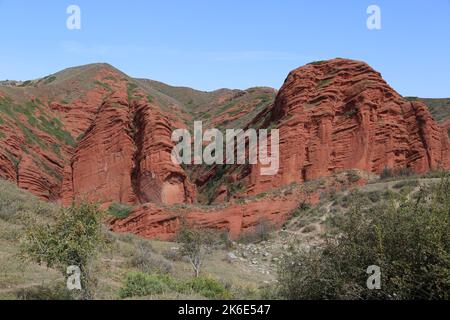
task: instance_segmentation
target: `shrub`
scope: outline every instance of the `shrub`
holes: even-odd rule
[[[72,300],[72,297],[70,293],[67,289],[63,282],[57,285],[51,286],[44,286],[44,285],[33,287],[28,288],[20,289],[16,294],[18,300],[37,300],[41,301],[46,300]]]
[[[392,187],[395,189],[402,189],[406,187],[410,187],[413,188],[418,186],[419,185],[419,181],[415,180],[405,180],[397,183]]]
[[[47,84],[49,84],[55,81],[56,79],[56,77],[54,76],[49,76],[43,79],[44,81],[45,86]]]
[[[165,283],[163,278],[156,274],[151,274],[139,272],[132,272],[127,275],[123,285],[119,292],[120,298],[125,299],[123,298],[137,297],[148,296],[157,294],[161,294],[168,290],[167,284]]]
[[[41,201],[37,198],[17,188],[18,187],[11,182],[0,180],[0,219],[7,221],[23,221],[25,215],[33,214],[42,217],[48,218],[54,215],[57,210],[51,205]]]
[[[367,195],[371,202],[373,203],[377,203],[382,200],[382,192],[380,191],[370,191],[372,192],[368,192]]]
[[[270,235],[271,233],[274,229],[273,225],[267,220],[262,219],[258,224],[255,229],[255,233],[259,240],[262,241],[266,241],[270,239]]]
[[[263,219],[261,219],[255,227],[250,231],[243,233],[238,237],[237,242],[244,243],[253,243],[265,241],[269,240],[271,236],[271,234],[274,230],[274,226],[267,220]]]
[[[94,83],[95,84],[105,89],[110,92],[114,92],[113,91],[110,85],[106,83],[98,81],[99,80],[95,80]]]
[[[109,214],[119,219],[123,219],[129,216],[131,213],[133,209],[133,207],[129,205],[118,203],[114,203],[109,206],[108,211]]]
[[[199,277],[193,279],[187,283],[187,286],[195,292],[200,294],[205,297],[211,299],[225,299],[230,298],[230,294],[223,284],[214,279],[207,277]]]
[[[152,251],[152,249],[149,243],[142,241],[137,244],[137,249],[133,253],[129,261],[130,266],[138,269],[143,272],[154,272],[167,273],[171,272],[173,266],[169,261],[164,258],[158,258]]]
[[[191,228],[184,224],[179,231],[177,235],[177,242],[181,244],[181,254],[187,257],[193,269],[195,277],[199,277],[200,271],[204,261],[206,257],[210,252],[215,240],[214,234],[211,230],[195,228]]]
[[[299,205],[298,210],[301,211],[307,211],[311,209],[311,205],[310,204],[306,202],[303,202]]]
[[[138,88],[138,85],[134,83],[128,83],[127,86],[127,93],[128,99],[130,102],[135,99],[134,95],[134,91]]]
[[[414,173],[411,168],[392,169],[387,167],[385,167],[380,175],[380,179],[385,180],[390,178],[399,177],[406,177],[414,175]]]
[[[287,299],[450,299],[450,221],[450,180],[444,177],[440,183],[423,188],[409,198],[404,197],[370,207],[356,196],[348,213],[335,220],[335,229],[326,236],[325,243],[308,251],[302,250],[295,250],[283,258],[279,271],[279,285],[276,289],[279,297]],[[381,267],[382,290],[367,290],[366,283],[368,276],[365,271],[371,264]]]
[[[170,261],[175,261],[173,262],[180,261],[181,261],[183,257],[182,256],[180,253],[180,252],[173,250],[165,250],[162,252],[162,256],[166,259]]]
[[[93,264],[97,256],[99,251],[105,243],[105,239],[102,233],[102,221],[103,213],[96,205],[84,203],[78,206],[72,205],[71,207],[62,209],[54,224],[41,225],[33,224],[29,227],[21,244],[21,256],[41,264],[44,263],[49,267],[55,267],[66,277],[66,271],[69,266],[78,266],[81,271],[82,290],[79,297],[83,299],[88,299],[92,298],[95,284]]]
[[[348,172],[347,176],[350,183],[354,183],[360,181],[361,179],[360,175],[356,172],[356,171],[352,170]]]
[[[134,272],[127,274],[122,287],[119,292],[120,298],[142,297],[155,295],[159,295],[164,293],[173,292],[188,294],[194,292],[210,299],[226,299],[230,297],[230,293],[225,287],[225,286],[216,280],[206,277],[200,277],[187,281],[179,281],[167,274]]]

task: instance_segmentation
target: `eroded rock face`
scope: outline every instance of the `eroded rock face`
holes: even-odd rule
[[[5,95],[0,101],[0,177],[14,182],[21,188],[27,190],[44,199],[57,202],[61,196],[62,173],[64,165],[64,157],[68,156],[70,148],[62,142],[65,131],[61,129],[53,113],[48,111],[41,102],[31,101],[21,104],[13,102],[10,98]]]
[[[250,192],[257,193],[278,186],[295,182],[302,182],[329,175],[334,172],[347,169],[358,169],[373,173],[381,173],[386,167],[394,171],[408,168],[415,172],[422,173],[433,170],[450,168],[450,153],[448,134],[436,123],[423,103],[407,101],[397,93],[381,78],[380,74],[363,62],[341,59],[335,59],[330,61],[311,64],[291,72],[277,96],[270,121],[279,123],[280,135],[280,170],[277,176],[268,178],[260,176],[257,169],[252,171],[250,181]]]
[[[231,239],[237,239],[240,235],[253,233],[262,227],[267,228],[280,228],[286,220],[290,218],[295,210],[299,208],[299,204],[309,204],[314,205],[319,203],[321,194],[362,186],[368,181],[364,178],[354,180],[354,174],[361,173],[350,171],[337,174],[303,184],[294,184],[274,190],[263,196],[251,197],[207,208],[191,205],[168,208],[151,203],[140,206],[134,209],[130,216],[124,219],[109,219],[109,225],[113,231],[121,233],[133,233],[148,238],[157,238],[163,240],[172,240],[183,223],[196,227],[216,230],[227,233]]]
[[[150,238],[171,239],[184,218],[194,225],[228,231],[233,238],[254,228],[261,220],[280,226],[301,202],[316,203],[320,192],[328,190],[326,186],[318,186],[310,193],[300,187],[319,178],[334,176],[352,168],[367,175],[378,174],[387,168],[393,171],[407,169],[420,173],[438,169],[450,169],[450,145],[447,132],[435,122],[425,104],[419,101],[408,101],[397,93],[367,64],[353,60],[336,59],[307,65],[291,72],[279,92],[269,88],[254,88],[246,90],[223,90],[207,93],[185,88],[176,88],[152,81],[132,79],[108,65],[93,65],[69,69],[28,84],[0,86],[0,177],[16,182],[20,187],[50,201],[61,201],[65,206],[81,199],[99,202],[105,207],[114,202],[134,205],[133,213],[126,219],[109,221],[112,229],[119,232],[131,232]],[[259,165],[178,166],[170,160],[174,144],[170,138],[175,128],[190,128],[193,120],[203,120],[205,128],[280,128],[280,168],[276,176],[261,176]],[[300,186],[288,192],[273,192],[292,185]],[[206,209],[191,203],[216,204]],[[353,184],[340,182],[333,190]]]
[[[173,113],[163,110],[162,103],[167,103],[174,110],[177,106],[170,105],[162,98],[154,99],[144,91],[130,78],[108,65],[92,65],[68,70],[34,82],[28,87],[1,87],[1,105],[0,122],[2,146],[0,150],[0,177],[14,181],[22,188],[50,201],[61,201],[66,205],[82,199],[99,202],[106,206],[113,202],[135,205],[149,201],[162,204],[191,203],[195,196],[195,187],[190,183],[181,167],[172,163],[170,156],[174,144],[171,140],[172,128],[185,126]]]
[[[141,206],[135,209],[129,217],[124,219],[113,219],[109,222],[112,230],[121,233],[133,233],[148,238],[157,238],[163,240],[171,240],[176,234],[183,221],[194,227],[212,229],[227,233],[231,239],[235,239],[242,234],[254,232],[256,228],[262,224],[272,227],[280,227],[298,206],[300,201],[304,201],[315,205],[319,200],[319,192],[308,193],[300,189],[288,194],[281,193],[260,199],[254,199],[247,202],[228,204],[218,207],[213,207],[208,210],[192,206],[168,209],[152,203]]]
[[[174,144],[171,140],[172,129],[170,120],[155,102],[151,102],[136,88],[127,81],[121,81],[114,83],[110,83],[111,93],[97,111],[95,119],[80,141],[71,160],[70,165],[66,167],[63,192],[64,198],[64,203],[68,204],[75,199],[86,199],[92,201],[99,201],[105,205],[115,202],[133,205],[150,202],[166,204],[191,203],[195,196],[195,189],[180,166],[173,164],[171,160],[171,152]]]
[[[450,118],[449,118],[445,120],[441,123],[441,127],[443,127],[448,133],[449,139],[450,137]]]

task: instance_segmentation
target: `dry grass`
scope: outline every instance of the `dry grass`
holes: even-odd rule
[[[19,189],[12,183],[0,180],[0,299],[17,299],[22,296],[47,298],[52,297],[51,292],[64,285],[64,279],[58,271],[23,260],[20,256],[20,243],[26,225],[30,223],[44,223],[52,221],[59,207],[41,201],[28,193]],[[96,299],[118,299],[120,289],[127,274],[131,272],[163,272],[168,273],[175,279],[179,281],[190,280],[192,273],[191,265],[182,258],[171,261],[164,256],[169,252],[176,252],[177,245],[173,243],[145,240],[130,234],[115,234],[105,230],[108,241],[107,248],[101,253],[96,274],[98,285],[95,296]],[[244,292],[252,292],[262,280],[240,260],[232,264],[225,261],[227,251],[218,248],[207,258],[203,274],[219,280],[236,291],[240,296]],[[149,299],[198,299],[205,298],[196,293],[189,294],[172,292],[167,292],[163,294],[144,298]]]
[[[29,297],[46,294],[46,288],[53,288],[64,284],[64,280],[58,271],[21,260],[19,256],[20,242],[26,223],[51,222],[58,207],[41,201],[26,192],[20,190],[13,184],[0,180],[0,299],[17,299],[21,294]],[[119,299],[119,292],[127,275],[131,272],[158,272],[167,273],[177,281],[186,281],[192,277],[193,272],[189,263],[177,254],[179,246],[175,243],[145,240],[130,234],[116,234],[105,230],[108,241],[107,248],[101,253],[96,276],[98,283],[95,299]],[[241,259],[240,256],[231,263],[227,258],[227,253],[231,251],[238,253],[245,245],[232,244],[231,248],[217,247],[206,259],[202,274],[218,280],[225,285],[236,299],[260,298],[262,293],[261,288],[275,280],[276,266],[271,259],[258,258],[258,265],[252,265],[251,259]],[[306,206],[299,208],[292,219],[286,223],[283,230],[271,233],[270,244],[255,244],[263,251],[267,251],[271,257],[275,257],[284,250],[283,245],[295,238],[300,245],[319,242],[332,217],[347,210],[346,203],[351,195],[350,191],[325,195],[317,207]],[[365,186],[358,191],[372,203],[385,200],[389,196],[403,196],[417,187],[415,183],[407,183],[403,180],[376,183]],[[200,299],[205,298],[196,293],[191,294],[172,292],[165,293],[139,299]],[[439,179],[416,179],[420,185],[427,185]],[[262,269],[270,271],[270,275],[260,271]]]

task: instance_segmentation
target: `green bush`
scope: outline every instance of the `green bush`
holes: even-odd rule
[[[187,283],[187,286],[195,292],[200,294],[205,297],[211,299],[226,299],[230,297],[230,294],[223,284],[214,279],[206,277],[199,277],[193,279]]]
[[[354,183],[360,181],[361,179],[360,175],[356,171],[352,170],[348,172],[347,176],[350,183]]]
[[[382,195],[383,195],[382,191],[372,191],[367,193],[367,197],[369,198],[372,203],[377,203],[382,200]]]
[[[167,286],[166,279],[157,274],[151,274],[139,272],[134,272],[128,274],[125,279],[123,287],[120,289],[119,294],[120,298],[125,299],[123,298],[140,297],[161,294],[169,290],[169,287]]]
[[[135,99],[134,95],[134,91],[138,88],[138,85],[134,83],[128,83],[127,86],[127,93],[128,99],[130,102]]]
[[[56,79],[56,77],[54,76],[49,76],[43,79],[44,80],[44,84],[46,85],[51,83],[55,81]]]
[[[47,300],[51,301],[58,300],[72,300],[72,297],[70,293],[67,289],[64,283],[59,284],[51,286],[46,286],[42,285],[28,288],[20,289],[16,294],[18,300],[35,300],[42,301]]]
[[[61,209],[60,213],[56,218],[56,222],[52,224],[40,225],[36,223],[31,223],[26,232],[21,244],[21,253],[22,257],[29,259],[40,264],[44,263],[49,267],[55,267],[66,277],[67,268],[70,266],[78,266],[81,271],[82,290],[79,294],[79,298],[86,299],[92,298],[96,282],[93,276],[94,270],[94,263],[98,255],[99,251],[103,246],[105,242],[105,238],[102,232],[102,224],[103,212],[94,204],[83,203],[78,206],[72,205],[71,207]]]
[[[213,246],[215,242],[215,234],[213,230],[196,228],[191,227],[184,222],[177,234],[176,239],[181,247],[180,253],[184,256],[186,256],[192,267],[194,272],[194,277],[199,277],[201,269],[206,258],[211,252]]]
[[[114,203],[109,206],[108,211],[109,214],[119,219],[123,219],[129,216],[133,210],[133,207],[129,205],[118,203]]]
[[[209,299],[228,299],[231,294],[225,287],[225,286],[216,280],[206,277],[200,277],[185,281],[178,281],[168,274],[133,272],[128,274],[127,274],[122,287],[119,292],[119,295],[121,299],[136,297],[141,297],[164,294],[164,293],[173,292],[187,294],[194,292],[199,294]]]
[[[418,186],[419,185],[419,181],[417,180],[404,180],[397,183],[392,187],[395,189],[402,189],[406,187],[408,187],[413,188]]]
[[[333,231],[328,233],[322,246],[317,246],[307,251],[294,249],[283,258],[279,271],[279,284],[276,289],[278,297],[286,299],[450,299],[450,180],[444,177],[440,183],[422,188],[414,194],[373,205],[355,195],[352,200],[349,211],[333,221]],[[381,268],[381,290],[368,290],[366,284],[368,276],[366,268],[374,264]]]

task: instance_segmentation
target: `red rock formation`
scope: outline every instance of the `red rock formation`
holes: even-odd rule
[[[151,203],[136,208],[128,218],[122,219],[114,219],[110,221],[111,229],[116,232],[133,233],[148,238],[157,238],[163,240],[169,240],[173,238],[181,225],[182,221],[187,221],[190,225],[201,228],[215,229],[228,232],[231,239],[235,239],[241,234],[252,231],[261,223],[267,223],[273,226],[279,226],[290,217],[301,201],[305,201],[314,204],[319,200],[319,192],[307,193],[303,190],[299,189],[294,191],[272,195],[261,199],[254,199],[244,203],[237,203],[204,209],[193,206],[189,206],[185,208],[165,208]]]
[[[318,193],[305,193],[301,187],[291,192],[273,192],[294,183],[300,184],[351,169],[357,169],[369,173],[380,173],[386,168],[397,170],[408,168],[419,173],[441,168],[450,169],[450,143],[446,131],[436,124],[424,103],[406,100],[388,86],[378,73],[364,63],[345,59],[309,64],[290,73],[274,102],[275,91],[267,88],[256,88],[243,91],[222,90],[206,93],[186,88],[176,88],[150,81],[132,79],[108,65],[93,65],[66,70],[23,87],[12,86],[0,87],[0,177],[14,181],[21,187],[45,199],[69,204],[82,198],[100,202],[106,207],[113,202],[135,205],[133,213],[127,219],[110,221],[112,229],[119,232],[131,232],[147,237],[167,239],[173,237],[183,217],[193,224],[229,231],[233,238],[251,229],[263,219],[280,226],[301,201],[316,202]],[[238,128],[257,128],[278,127],[280,131],[280,170],[276,176],[260,176],[260,166],[197,166],[183,167],[173,164],[170,157],[173,146],[171,135],[174,128],[186,128],[193,120],[204,119],[205,127]],[[206,209],[190,205],[182,208],[173,204],[191,204],[199,200],[203,203],[222,203]]]
[[[65,205],[82,198],[106,204],[113,202],[136,204],[151,201],[164,204],[191,203],[195,196],[195,187],[189,182],[185,173],[179,166],[172,163],[170,156],[173,145],[171,138],[172,128],[186,126],[173,112],[178,107],[170,105],[172,113],[164,111],[162,105],[167,98],[152,99],[130,78],[108,65],[92,65],[68,70],[54,75],[52,82],[43,80],[35,81],[32,87],[5,87],[2,92],[0,126],[3,146],[0,150],[0,177],[14,181],[21,187],[47,200],[56,201],[61,199]],[[76,146],[71,145],[70,140],[77,140]],[[40,101],[48,101],[47,105]]]
[[[68,153],[68,147],[61,144],[58,138],[49,134],[50,130],[55,130],[58,134],[62,132],[56,129],[51,119],[54,115],[43,111],[43,106],[36,103],[29,102],[26,106],[14,104],[10,99],[0,100],[0,138],[1,142],[0,155],[0,178],[13,181],[21,188],[27,190],[40,197],[52,201],[57,201],[60,197],[63,163],[62,158]],[[30,110],[36,110],[35,115],[31,116]]]
[[[256,194],[275,187],[295,182],[301,182],[329,175],[334,172],[347,169],[359,169],[373,173],[380,173],[386,168],[397,170],[405,168],[421,173],[440,168],[450,169],[450,146],[447,134],[434,120],[424,104],[417,102],[408,102],[397,93],[381,78],[380,74],[363,62],[341,59],[336,59],[331,61],[309,64],[290,73],[278,95],[269,122],[279,123],[280,137],[280,173],[273,177],[259,176],[259,168],[253,168],[250,179],[250,194]]]
[[[449,137],[450,139],[450,118],[449,118],[445,120],[439,125],[447,131]]]
[[[63,192],[65,205],[76,199],[84,198],[93,201],[99,201],[106,204],[115,202],[132,204],[152,202],[166,204],[191,203],[195,196],[195,188],[189,182],[185,173],[180,166],[173,164],[170,156],[174,144],[171,140],[172,129],[168,114],[164,114],[159,105],[146,100],[144,94],[135,89],[131,90],[129,81],[123,81],[110,84],[112,92],[98,109],[94,120],[77,146],[70,164],[66,167]]]
[[[354,182],[348,172],[343,172],[330,177],[313,181],[300,185],[292,185],[273,190],[266,195],[247,198],[230,203],[213,206],[207,208],[194,206],[162,207],[152,203],[147,204],[137,207],[126,219],[109,219],[109,225],[113,231],[121,233],[133,233],[148,238],[157,238],[163,240],[171,240],[176,234],[183,221],[191,226],[228,232],[231,239],[236,239],[239,235],[252,232],[262,223],[274,227],[280,227],[289,218],[301,203],[316,204],[320,201],[320,195],[326,192],[347,189],[365,184],[365,178]],[[360,174],[355,171],[351,174]]]

